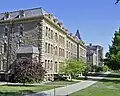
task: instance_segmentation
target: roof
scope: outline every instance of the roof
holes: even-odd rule
[[[31,45],[27,46],[23,46],[19,48],[16,52],[18,54],[31,53],[35,53],[39,54],[39,52],[38,47],[35,47]]]
[[[38,7],[40,8],[36,8],[30,9],[22,10],[23,11],[24,15],[25,16],[21,18],[26,18],[36,16],[41,16],[45,14],[50,14],[48,12],[43,9],[44,8]],[[6,20],[12,20],[10,19],[19,18],[17,17],[21,14],[20,13],[21,10],[17,10],[19,11],[8,12],[9,14],[9,18]],[[0,13],[0,21],[1,21],[5,20],[3,19],[5,16],[6,11],[5,13]]]

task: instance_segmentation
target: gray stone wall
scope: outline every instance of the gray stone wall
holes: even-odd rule
[[[5,47],[4,44],[5,43],[6,43],[6,52],[1,52],[0,55],[1,62],[0,63],[0,70],[2,65],[3,66],[5,67],[1,70],[6,70],[6,66],[5,68],[7,61],[7,57],[8,41],[8,37],[9,37],[8,33],[10,32],[10,49],[8,50],[10,50],[9,54],[10,52],[9,58],[10,56],[10,63],[12,63],[16,58],[16,50],[20,47],[18,46],[25,45],[29,45],[38,46],[38,42],[37,44],[38,38],[38,26],[37,28],[38,21],[27,22],[23,21],[22,23],[21,22],[19,23],[14,22],[13,27],[12,34],[10,29],[11,27],[11,25],[9,24],[0,25],[0,46],[1,46]],[[20,27],[22,24],[23,29],[23,35],[24,36],[20,35]],[[8,30],[7,32],[7,36],[5,36],[5,28],[7,25]],[[4,48],[0,47],[0,50],[4,51]],[[4,65],[2,61],[3,61],[4,58],[5,60]]]

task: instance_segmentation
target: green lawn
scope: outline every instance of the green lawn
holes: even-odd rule
[[[108,75],[107,78],[103,79],[95,84],[87,88],[72,94],[69,96],[120,96],[120,75],[118,74],[110,74],[112,75]]]
[[[13,86],[1,85],[0,88],[0,96],[20,96],[24,94],[28,94],[42,91],[51,89],[54,87],[52,86],[42,86],[44,85],[40,86]]]
[[[53,81],[55,82],[46,83],[46,85],[64,85],[62,86],[74,84],[79,82],[81,81]]]

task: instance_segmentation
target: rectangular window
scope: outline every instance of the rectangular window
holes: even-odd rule
[[[58,51],[57,46],[55,48],[55,55],[57,55]]]
[[[46,30],[45,35],[48,36],[48,27],[46,27]]]
[[[47,43],[45,43],[45,53],[47,53],[47,47],[48,49],[47,44]]]
[[[56,32],[55,35],[55,41],[58,42],[58,36]]]
[[[53,46],[51,44],[51,54],[53,54]]]
[[[50,60],[48,60],[48,65],[47,66],[49,70],[50,67]]]
[[[59,48],[59,56],[61,56],[61,48]]]
[[[68,46],[68,40],[67,42],[67,48]]]
[[[51,31],[49,27],[48,36],[49,40],[51,37]]]
[[[45,69],[47,69],[47,60],[45,60]]]
[[[48,53],[50,53],[50,44],[48,44]]]
[[[51,39],[53,39],[53,30],[51,30]]]
[[[57,62],[56,61],[54,67],[56,74],[57,72]]]

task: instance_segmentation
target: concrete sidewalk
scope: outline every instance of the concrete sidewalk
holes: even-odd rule
[[[54,91],[54,89],[40,92],[36,93],[37,94],[25,95],[26,96],[66,96],[80,90],[88,87],[92,85],[98,81],[96,81],[92,80],[94,81],[90,80],[85,80],[87,81],[82,81],[78,83],[70,85],[67,85],[63,87],[57,88],[56,87]],[[98,77],[93,77],[89,76],[88,78],[91,78],[100,80],[104,78],[103,76],[100,77],[96,76]],[[107,72],[103,75],[105,76],[109,74],[111,72]]]

